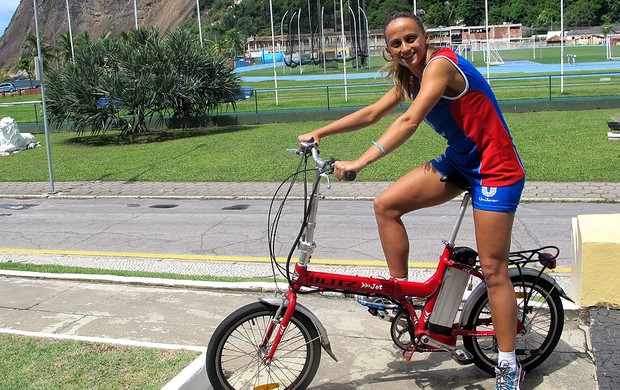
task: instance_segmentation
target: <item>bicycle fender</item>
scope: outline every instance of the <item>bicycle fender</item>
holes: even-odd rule
[[[462,312],[460,317],[459,324],[462,327],[466,325],[466,322],[470,315],[474,305],[481,296],[486,293],[486,283],[482,282],[474,289],[463,306]],[[574,301],[567,295],[554,278],[543,272],[540,276],[540,280],[550,284],[553,290],[557,291],[562,298],[574,303]],[[528,268],[522,268],[521,273],[525,276],[537,277],[539,273],[539,270]],[[519,269],[514,268],[509,268],[509,276],[512,280],[513,277],[518,278],[520,277]]]
[[[319,333],[320,341],[322,347],[334,361],[338,361],[331,349],[331,345],[328,337],[326,329],[315,314],[311,312],[308,308],[298,303],[296,303],[295,310],[310,319],[310,320],[314,325]],[[260,302],[268,306],[275,307],[280,307],[285,298],[271,297],[263,297],[258,299]],[[285,302],[285,307],[287,305]]]

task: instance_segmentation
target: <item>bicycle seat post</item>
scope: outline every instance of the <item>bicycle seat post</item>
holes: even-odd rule
[[[455,224],[449,239],[447,242],[448,246],[454,247],[457,236],[470,200],[471,198],[471,194],[469,191],[465,191],[461,203]]]

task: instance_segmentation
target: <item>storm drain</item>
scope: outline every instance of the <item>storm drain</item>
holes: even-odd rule
[[[149,206],[151,208],[156,208],[165,209],[174,208],[178,206],[179,205],[173,204],[157,204]]]
[[[246,204],[240,204],[238,205],[234,205],[222,208],[221,210],[244,210],[248,208],[250,206]]]
[[[32,207],[37,206],[37,204],[0,204],[0,209],[16,210],[20,210],[25,209]]]

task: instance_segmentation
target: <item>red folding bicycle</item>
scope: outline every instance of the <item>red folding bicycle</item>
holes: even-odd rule
[[[209,342],[206,357],[206,367],[209,379],[216,389],[304,389],[310,384],[318,370],[322,349],[335,360],[325,328],[313,313],[298,302],[298,297],[307,293],[329,292],[382,297],[392,302],[394,309],[389,312],[379,307],[369,307],[369,313],[391,321],[391,338],[403,352],[403,357],[409,361],[415,352],[446,351],[460,364],[473,364],[493,376],[498,352],[483,274],[477,260],[477,253],[472,248],[455,246],[455,240],[470,200],[470,190],[463,186],[464,192],[454,227],[433,275],[426,281],[406,281],[311,271],[308,267],[316,245],[313,240],[322,179],[329,181],[335,159],[326,160],[320,157],[317,145],[310,141],[294,151],[301,157],[297,170],[279,187],[273,198],[269,218],[269,246],[273,265],[288,282],[288,289],[279,296],[262,298],[233,312],[215,330]],[[541,364],[555,348],[563,331],[564,315],[561,298],[570,299],[553,278],[543,271],[555,268],[559,249],[553,245],[541,248],[511,253],[509,272],[518,305],[517,343],[516,354],[525,371],[529,371]],[[284,265],[275,260],[274,245],[278,225],[284,204],[301,175],[303,181],[305,198],[303,219],[299,233]],[[291,259],[297,248],[300,254],[296,264],[291,264]],[[464,291],[476,285],[463,303]],[[355,172],[348,172],[347,179],[355,180]],[[281,199],[280,207],[274,208],[276,199]],[[282,189],[286,190],[283,196],[278,195]],[[456,344],[462,338],[462,346]]]

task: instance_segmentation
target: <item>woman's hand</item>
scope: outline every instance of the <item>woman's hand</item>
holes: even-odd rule
[[[334,163],[334,173],[339,181],[344,181],[348,180],[345,177],[346,173],[352,171],[357,174],[367,165],[362,162],[358,160],[352,161],[345,161],[339,160]]]
[[[319,145],[320,139],[320,137],[315,132],[311,132],[309,133],[303,134],[298,136],[298,143],[307,142],[313,140],[316,145]]]

